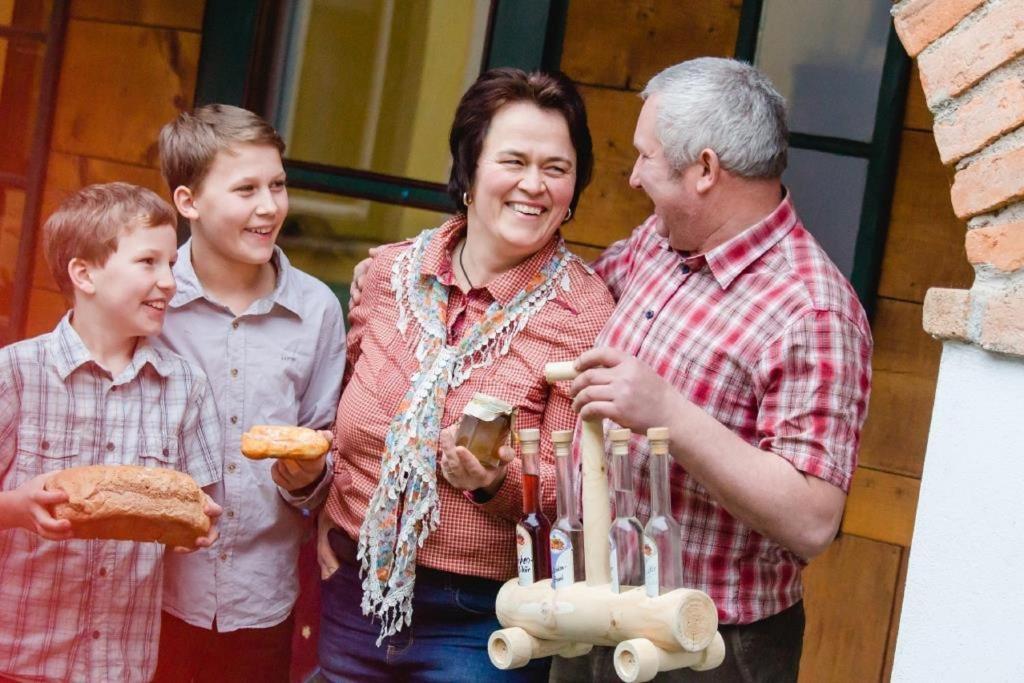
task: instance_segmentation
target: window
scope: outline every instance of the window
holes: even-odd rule
[[[0,157],[0,344],[7,344],[22,336],[32,277],[33,257],[55,94],[56,78],[67,19],[67,2],[63,0],[0,0],[0,150],[4,150]]]

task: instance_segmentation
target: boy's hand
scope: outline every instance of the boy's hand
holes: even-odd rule
[[[369,256],[361,261],[355,266],[350,287],[350,309],[358,305],[361,300],[362,294],[362,281],[368,270],[373,259],[380,251],[382,247],[373,247],[369,249]]]
[[[289,492],[294,492],[304,488],[314,483],[324,470],[327,453],[313,460],[277,459],[271,469],[271,475],[274,482]],[[332,443],[333,433],[327,430],[322,430],[318,432],[327,439],[328,443]]]
[[[52,506],[69,500],[65,491],[44,491],[44,484],[54,473],[39,474],[7,494],[8,500],[4,506],[9,512],[7,526],[15,526],[24,528],[50,540],[66,540],[72,538],[71,523],[67,520],[59,520],[53,517]]]
[[[454,488],[470,491],[484,489],[490,496],[497,492],[505,478],[507,466],[515,457],[515,451],[508,445],[501,446],[499,450],[500,463],[495,466],[484,465],[467,449],[455,444],[456,427],[453,425],[441,432],[439,442],[441,453],[439,465],[442,475]]]
[[[204,513],[211,519],[211,526],[209,531],[206,535],[197,538],[194,546],[190,548],[178,546],[174,547],[173,552],[181,554],[193,552],[198,549],[210,547],[216,541],[219,536],[217,528],[217,520],[221,515],[223,510],[218,504],[214,502],[210,496],[204,493]]]

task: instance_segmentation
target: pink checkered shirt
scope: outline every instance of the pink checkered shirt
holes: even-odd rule
[[[385,434],[408,389],[412,373],[419,368],[414,346],[397,330],[398,309],[390,283],[391,269],[397,255],[411,243],[392,245],[375,258],[367,276],[362,302],[351,311],[345,388],[338,407],[334,444],[337,450],[334,484],[326,505],[332,520],[356,540],[370,499],[378,484]],[[542,374],[545,362],[572,359],[590,347],[613,308],[612,300],[602,282],[576,257],[569,264],[570,292],[561,291],[531,319],[512,343],[510,351],[487,367],[478,368],[463,384],[448,391],[441,426],[458,421],[466,404],[477,391],[487,393],[519,407],[514,428],[541,428],[540,472],[543,510],[553,520],[555,509],[555,467],[549,432],[572,428],[576,420],[565,383],[549,385]],[[514,525],[522,513],[522,473],[519,459],[509,465],[506,479],[494,498],[483,504],[475,504],[438,474],[441,522],[417,554],[417,565],[496,580],[506,580],[515,574]],[[427,249],[422,268],[424,277],[435,277],[449,287],[447,322],[451,342],[460,338],[470,325],[480,319],[492,301],[509,302],[552,256],[561,238],[554,239],[536,254],[489,284],[464,295],[454,283],[450,252],[464,231],[464,219],[456,217],[442,226]],[[412,323],[409,337],[419,330]]]
[[[207,377],[178,357],[140,341],[129,366],[113,378],[95,363],[66,316],[53,332],[0,349],[0,489],[8,491],[39,474],[77,466],[100,464],[132,464],[177,469],[189,473],[201,487],[220,480],[220,426]],[[141,683],[150,680],[155,669],[160,622],[162,563],[165,547],[161,544],[95,540],[48,541],[23,529],[0,530],[0,679]]]
[[[799,470],[847,491],[856,465],[860,431],[866,413],[870,383],[871,336],[868,321],[853,289],[800,222],[787,195],[771,214],[739,235],[703,255],[681,257],[656,230],[653,215],[627,238],[609,247],[594,266],[617,298],[619,306],[596,342],[630,352],[657,371],[690,400],[750,444],[787,459]],[[673,509],[682,526],[684,585],[705,591],[716,603],[722,623],[750,623],[781,612],[802,598],[801,570],[806,561],[732,517],[679,465],[673,462],[671,474]],[[645,520],[650,510],[646,440],[634,435],[631,442],[639,519]]]

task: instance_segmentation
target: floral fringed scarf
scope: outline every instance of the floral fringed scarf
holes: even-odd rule
[[[380,481],[371,499],[359,536],[358,553],[363,579],[362,612],[381,619],[381,633],[376,644],[411,623],[417,551],[440,521],[436,471],[436,458],[444,406],[448,390],[465,382],[474,369],[489,366],[497,357],[505,355],[515,337],[541,308],[556,296],[558,289],[569,291],[568,263],[571,257],[563,243],[532,280],[506,307],[494,301],[479,322],[454,346],[447,345],[445,319],[449,289],[432,276],[422,276],[421,267],[426,248],[440,228],[423,231],[395,261],[390,282],[399,307],[398,329],[415,346],[419,367],[410,379],[410,386],[386,434]]]

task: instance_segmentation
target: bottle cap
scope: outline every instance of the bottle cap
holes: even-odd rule
[[[510,416],[514,410],[514,406],[498,398],[482,393],[475,393],[471,400],[467,404],[463,410],[464,414],[469,415],[478,419],[488,422],[492,421],[500,415]]]
[[[559,430],[551,432],[551,439],[554,444],[569,444],[572,442],[573,430]]]
[[[666,427],[652,427],[647,430],[647,436],[648,440],[668,440],[670,435],[669,429]]]
[[[630,429],[620,428],[618,429],[613,429],[609,431],[609,439],[613,442],[629,442],[632,433]]]

